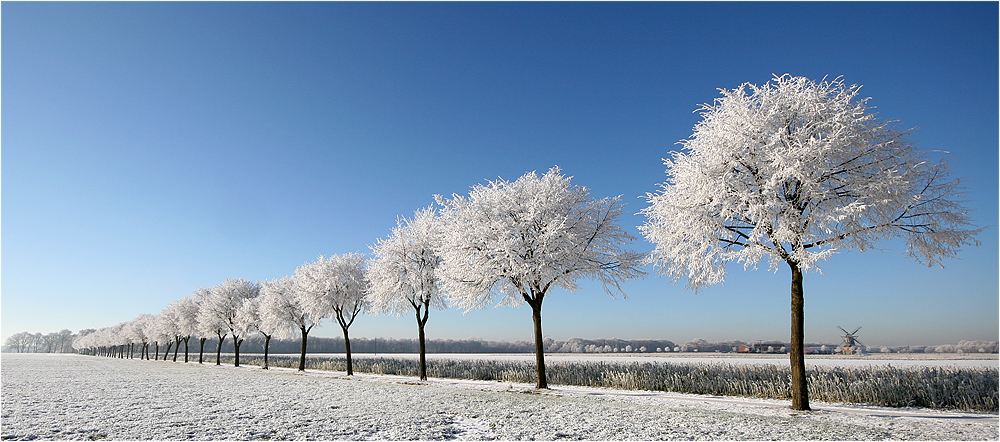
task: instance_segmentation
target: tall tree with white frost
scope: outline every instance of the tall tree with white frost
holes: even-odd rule
[[[199,364],[203,363],[204,346],[207,340],[214,334],[221,330],[218,328],[213,328],[213,323],[202,323],[202,321],[208,319],[201,316],[202,306],[206,299],[211,296],[212,290],[209,288],[202,288],[200,287],[193,291],[193,299],[198,308],[195,318],[195,331],[194,335],[198,336],[199,340]],[[218,342],[222,343],[222,337],[220,334]],[[221,343],[218,348],[220,354],[221,352]],[[216,325],[222,325],[220,322]],[[218,355],[217,357],[217,365],[218,363]]]
[[[147,361],[148,359],[149,336],[145,333],[150,329],[150,325],[155,319],[153,315],[149,314],[141,314],[127,324],[126,328],[131,337],[133,342],[137,342],[141,344],[140,353],[140,361],[144,356]]]
[[[248,332],[244,323],[237,321],[236,317],[244,299],[256,297],[260,292],[260,286],[257,282],[244,280],[240,278],[227,278],[222,283],[212,287],[212,293],[200,303],[198,314],[198,323],[203,332],[208,331],[214,331],[219,338],[219,343],[215,355],[215,365],[219,365],[219,359],[222,353],[222,344],[227,335],[232,335],[234,356],[233,366],[240,367],[240,345]]]
[[[623,209],[620,197],[591,199],[587,188],[570,184],[571,178],[561,174],[557,166],[540,177],[531,171],[512,183],[501,179],[473,187],[468,197],[454,195],[451,199],[435,196],[440,205],[443,233],[441,246],[443,285],[447,298],[468,310],[489,306],[497,295],[501,295],[500,305],[518,306],[525,301],[532,307],[538,379],[537,388],[547,388],[541,318],[542,301],[552,287],[559,287],[571,291],[577,290],[576,281],[581,278],[594,278],[602,282],[607,294],[622,293],[619,282],[645,274],[640,269],[642,256],[621,246],[635,239],[615,224]]]
[[[330,316],[336,319],[344,334],[348,376],[353,374],[353,369],[349,336],[348,330],[358,315],[364,311],[367,306],[366,292],[368,284],[364,274],[365,256],[359,253],[350,253],[326,257],[320,256],[317,261],[304,264],[295,271],[296,280],[306,296],[309,311],[320,312],[318,318]]]
[[[386,240],[379,239],[372,249],[374,256],[367,266],[367,278],[370,282],[368,297],[374,311],[399,314],[415,312],[418,326],[419,356],[419,378],[426,381],[426,361],[425,328],[430,307],[442,309],[448,307],[441,293],[438,272],[441,260],[437,250],[440,246],[441,233],[440,224],[433,207],[428,207],[415,212],[412,219],[399,219]]]
[[[166,344],[164,351],[164,359],[165,361],[175,335],[173,320],[162,312],[154,317],[148,335],[155,345],[154,360],[159,360],[159,346],[161,343]]]
[[[764,257],[772,270],[784,263],[791,271],[791,339],[792,409],[809,410],[803,351],[803,272],[818,271],[817,263],[838,251],[854,249],[864,251],[874,248],[877,242],[893,238],[906,239],[908,255],[929,266],[954,256],[961,246],[980,244],[974,237],[981,229],[972,229],[959,181],[949,179],[946,162],[931,163],[901,132],[876,119],[867,106],[867,98],[858,99],[860,86],[847,86],[840,79],[818,82],[785,74],[761,86],[746,83],[733,90],[721,90],[722,97],[700,108],[702,117],[690,138],[680,142],[684,148],[665,161],[668,178],[658,193],[646,195],[650,206],[642,211],[649,219],[640,229],[655,248],[650,257],[662,273],[676,280],[686,276],[688,288],[695,289],[724,281],[726,263],[734,261],[753,268]]]
[[[295,278],[283,277],[283,278],[266,281],[262,283],[259,310],[262,326],[273,331],[278,337],[292,339],[298,333],[301,338],[301,350],[298,371],[305,371],[305,361],[308,333],[317,325],[322,315],[309,310],[308,306],[315,303],[306,302],[307,291],[301,289]]]
[[[216,365],[220,365],[221,353],[221,349],[225,339],[228,335],[228,327],[224,316],[215,307],[215,294],[221,285],[216,285],[207,289],[200,288],[195,291],[195,296],[200,299],[199,304],[199,312],[197,318],[199,331],[203,339],[201,345],[203,348],[205,337],[214,335],[218,338],[217,343]],[[201,355],[198,362],[201,363]]]
[[[240,346],[248,331],[245,323],[237,320],[238,311],[244,300],[258,296],[260,288],[259,282],[247,281],[240,278],[228,278],[221,284],[213,287],[212,294],[202,303],[199,315],[199,322],[206,322],[201,319],[206,319],[212,327],[225,326],[232,338],[234,345],[234,366],[239,366],[239,354]],[[220,335],[220,352],[223,334],[217,331]]]
[[[258,332],[265,338],[263,346],[264,354],[261,368],[267,370],[269,366],[268,362],[270,341],[275,333],[274,324],[264,322],[261,317],[261,296],[244,299],[238,311],[236,320],[239,327],[249,333],[254,331]],[[263,293],[263,284],[261,284],[261,293]]]
[[[168,315],[174,324],[174,330],[176,334],[175,341],[175,351],[173,360],[176,361],[179,350],[180,343],[184,342],[185,350],[184,362],[187,363],[189,359],[189,342],[191,337],[198,332],[198,326],[197,317],[199,310],[199,306],[196,299],[190,296],[186,296],[173,302],[164,310],[163,314]]]

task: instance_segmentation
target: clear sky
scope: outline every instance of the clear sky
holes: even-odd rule
[[[998,3],[562,3],[2,3],[2,338],[21,331],[44,332],[109,326],[161,310],[172,301],[230,277],[269,279],[292,274],[297,266],[323,255],[361,251],[388,234],[398,218],[433,203],[433,194],[466,194],[471,186],[499,177],[510,179],[557,165],[597,197],[621,195],[628,204],[622,224],[638,238],[632,246],[643,253],[653,248],[638,232],[645,195],[666,179],[661,159],[691,134],[699,104],[715,100],[719,89],[769,81],[773,73],[836,78],[861,85],[882,118],[897,120],[923,149],[949,152],[955,177],[966,178],[975,224],[992,226],[945,268],[927,268],[904,256],[900,242],[886,242],[882,251],[839,253],[805,278],[806,341],[839,342],[838,327],[863,327],[858,337],[870,345],[935,344],[998,339]],[[576,293],[554,291],[543,307],[544,333],[551,338],[780,339],[789,338],[790,278],[787,269],[746,271],[736,264],[725,283],[696,294],[655,275],[623,285],[628,299],[613,299],[591,282]],[[531,340],[530,308],[470,311],[433,311],[426,329],[429,338]],[[352,336],[415,338],[414,317],[363,316],[352,327]],[[339,326],[328,322],[313,335],[339,336]]]

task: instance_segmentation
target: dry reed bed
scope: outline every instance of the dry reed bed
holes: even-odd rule
[[[895,407],[920,407],[998,412],[998,380],[1000,372],[997,368],[967,367],[910,367],[900,368],[887,366],[847,367],[827,367],[816,366],[807,368],[809,396],[816,401]],[[790,376],[788,367],[760,364],[688,363],[550,362],[546,366],[549,383],[580,386],[778,399],[790,399]],[[427,361],[427,374],[431,377],[529,383],[537,379],[534,363],[526,361],[470,360],[431,359]],[[355,358],[353,367],[356,372],[411,376],[418,374],[418,361],[411,359],[391,359]],[[346,358],[314,358],[306,360],[307,369],[346,371]],[[270,366],[294,368],[298,366],[298,357],[269,357]],[[240,361],[248,365],[260,365],[263,358],[245,355]]]

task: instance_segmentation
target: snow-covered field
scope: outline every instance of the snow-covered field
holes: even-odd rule
[[[541,393],[524,384],[436,379],[419,383],[415,378],[363,374],[347,378],[344,373],[311,371],[301,374],[289,369],[262,370],[254,366],[238,367],[114,359],[74,355],[32,355],[4,354],[0,360],[2,415],[0,429],[3,439],[455,439],[617,439],[834,439],[865,440],[880,439],[995,440],[999,437],[997,413],[946,412],[922,409],[897,409],[814,403],[812,412],[795,412],[779,401],[561,386]]]

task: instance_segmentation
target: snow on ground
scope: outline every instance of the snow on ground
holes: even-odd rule
[[[411,377],[362,374],[350,377],[338,372],[308,371],[303,374],[287,369],[262,370],[254,366],[238,367],[115,359],[73,355],[30,355],[4,354],[0,360],[2,410],[0,429],[3,439],[203,439],[404,439],[515,440],[538,439],[634,440],[679,439],[822,439],[873,440],[877,439],[998,440],[998,417],[996,413],[947,412],[923,409],[898,409],[814,403],[814,412],[794,412],[782,401],[716,397],[594,388],[555,386],[551,391],[538,391],[525,384],[442,379],[420,382]]]

